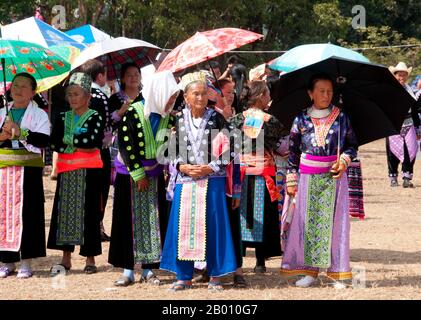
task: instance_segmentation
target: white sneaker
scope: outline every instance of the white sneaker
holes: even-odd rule
[[[311,286],[316,280],[317,279],[311,276],[305,276],[305,277],[297,281],[295,284],[297,287],[306,288]]]

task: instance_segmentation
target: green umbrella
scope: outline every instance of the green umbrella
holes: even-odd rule
[[[56,53],[40,45],[24,41],[0,39],[0,58],[1,62],[0,71],[0,83],[3,83],[3,92],[6,87],[6,83],[12,81],[15,75],[21,72],[25,72],[30,74],[37,80],[60,75],[70,71],[71,66],[69,62]]]
[[[53,46],[49,47],[49,49],[60,56],[66,61],[72,64],[79,55],[81,50],[73,46],[63,45]],[[64,80],[69,75],[70,71],[69,71],[60,75],[41,79],[43,80],[38,81],[37,92],[42,92],[47,90],[51,88]]]

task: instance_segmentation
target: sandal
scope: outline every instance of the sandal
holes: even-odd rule
[[[233,287],[238,288],[247,288],[248,286],[248,284],[245,279],[243,275],[235,274],[234,275],[234,282]]]
[[[31,270],[23,270],[21,269],[18,271],[17,278],[24,279],[25,279],[29,278],[33,276],[33,274]]]
[[[146,283],[159,286],[160,285],[160,281],[158,277],[154,274],[151,274],[146,277],[146,278],[142,275],[141,274],[140,282],[142,283]]]
[[[134,283],[134,280],[129,278],[130,277],[125,276],[121,276],[119,279],[114,282],[114,284],[115,286],[126,287]]]
[[[12,274],[14,271],[15,270],[11,270],[7,267],[5,266],[1,266],[3,267],[0,267],[0,278],[5,278]]]
[[[82,270],[87,274],[92,274],[97,273],[97,267],[94,265],[86,265],[84,269]]]
[[[224,289],[221,282],[219,281],[210,281],[208,284],[208,290],[210,291],[219,292],[224,290]]]
[[[174,292],[179,291],[187,290],[188,289],[192,289],[192,286],[190,282],[180,281],[176,281],[178,282],[174,282],[169,290]]]

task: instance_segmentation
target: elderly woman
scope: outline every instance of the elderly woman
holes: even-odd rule
[[[230,227],[225,191],[226,177],[225,168],[231,160],[230,148],[219,148],[217,140],[224,141],[226,136],[219,131],[227,126],[223,116],[214,110],[207,107],[207,88],[204,74],[200,73],[186,74],[182,79],[182,83],[185,88],[184,95],[187,107],[176,117],[176,132],[169,149],[170,156],[176,157],[173,163],[177,171],[172,178],[176,179],[174,195],[160,269],[176,273],[177,281],[171,286],[174,291],[183,290],[191,287],[195,261],[206,261],[210,280],[208,287],[211,290],[223,290],[219,277],[233,272],[237,269]]]
[[[71,267],[71,254],[74,250],[74,245],[80,245],[80,255],[86,257],[85,273],[89,274],[97,272],[95,264],[95,256],[102,254],[100,229],[101,213],[101,191],[98,187],[98,182],[101,178],[101,169],[103,165],[101,158],[100,151],[102,144],[104,125],[103,119],[96,111],[89,109],[91,84],[91,77],[84,73],[75,73],[71,76],[66,93],[66,98],[70,104],[71,110],[64,113],[54,123],[51,139],[51,148],[59,154],[57,163],[58,177],[47,248],[64,251],[60,265],[69,271]],[[52,268],[53,275],[57,268]]]
[[[255,247],[256,265],[254,270],[257,274],[266,272],[265,259],[281,255],[278,203],[280,199],[280,191],[276,186],[276,164],[275,157],[280,155],[280,140],[289,133],[283,129],[283,125],[274,117],[265,112],[268,108],[270,100],[269,89],[264,81],[257,80],[250,83],[246,97],[247,110],[233,117],[229,122],[244,133],[244,155],[241,159],[241,166],[242,186],[240,207],[241,229],[244,253],[247,247]]]
[[[395,187],[398,186],[398,169],[399,163],[402,163],[402,174],[403,182],[402,186],[405,188],[413,188],[414,186],[412,182],[414,166],[415,161],[418,150],[417,136],[421,135],[421,125],[418,112],[415,107],[416,96],[412,89],[407,83],[408,78],[413,68],[408,68],[405,63],[399,62],[394,68],[392,65],[389,69],[404,88],[414,99],[414,107],[410,109],[402,126],[400,134],[388,137],[386,140],[386,149],[389,175],[391,182],[391,187]]]
[[[16,268],[15,263],[21,261],[21,266],[17,274],[17,278],[28,278],[32,276],[31,259],[46,256],[45,244],[44,201],[42,174],[44,164],[42,159],[41,150],[46,147],[49,141],[50,127],[48,116],[44,111],[33,104],[32,99],[36,90],[36,80],[30,75],[26,73],[18,73],[12,81],[11,94],[13,101],[9,107],[0,109],[0,183],[2,194],[0,201],[0,260],[6,264],[0,268],[0,278],[4,278],[10,275]]]
[[[167,222],[166,190],[162,165],[157,162],[157,152],[168,136],[167,132],[174,126],[174,119],[170,114],[179,92],[178,86],[171,72],[165,71],[151,75],[143,89],[145,100],[132,104],[124,115],[118,132],[119,152],[115,164],[117,172],[115,183],[115,192],[113,208],[113,216],[112,233],[109,256],[109,262],[116,267],[124,268],[123,274],[114,284],[118,286],[128,286],[134,282],[134,263],[142,264],[143,272],[140,281],[158,285],[160,282],[151,269],[158,269],[161,255],[161,245],[164,241]]]
[[[349,256],[349,234],[350,230],[349,215],[349,197],[346,170],[351,161],[357,154],[357,142],[348,117],[345,113],[331,103],[333,95],[333,82],[326,74],[313,75],[310,81],[308,92],[313,102],[312,106],[304,111],[295,118],[290,134],[290,143],[287,180],[287,192],[290,197],[295,197],[295,206],[289,231],[282,263],[281,272],[284,276],[294,276],[301,275],[306,276],[295,283],[297,287],[308,287],[314,283],[321,268],[327,268],[327,275],[335,280],[346,280],[352,278]],[[343,283],[334,283],[341,287]]]

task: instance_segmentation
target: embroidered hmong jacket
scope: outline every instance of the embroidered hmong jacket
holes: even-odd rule
[[[331,114],[325,118],[324,124],[318,119],[312,118],[308,115],[306,110],[296,117],[293,123],[290,134],[290,141],[288,165],[287,173],[297,173],[299,167],[301,154],[304,153],[317,156],[331,156],[337,154],[339,140],[340,154],[345,154],[349,156],[351,160],[357,157],[358,144],[348,116],[337,107],[333,107]],[[340,136],[338,140],[339,127],[340,129]]]
[[[96,148],[101,149],[104,135],[104,122],[102,117],[98,112],[89,109],[85,114],[85,118],[83,114],[76,126],[72,117],[72,110],[62,113],[56,118],[51,135],[51,146],[52,150],[61,153],[67,153],[69,150],[77,148],[84,149],[91,149]],[[73,126],[71,123],[73,120]]]
[[[289,133],[277,118],[262,111],[249,109],[236,115],[229,120],[230,124],[236,128],[244,131],[246,127],[254,128],[262,128],[256,135],[263,135],[264,141],[264,146],[250,142],[250,140],[255,140],[259,137],[254,138],[247,134],[244,137],[244,145],[250,145],[252,150],[244,150],[246,151],[255,152],[263,147],[265,151],[281,153],[280,151],[282,139],[288,135]],[[260,124],[258,119],[252,115],[252,111],[257,111],[257,113],[262,115],[264,123]],[[250,119],[247,122],[246,119]]]
[[[125,101],[129,100],[129,97],[123,92],[125,91],[120,91],[110,96],[109,101],[109,111],[111,115],[111,119],[112,123],[111,124],[113,128],[113,131],[117,129],[120,121],[121,121],[120,117],[118,116],[117,111],[121,108]],[[143,100],[143,96],[140,92],[139,95],[134,99],[132,103],[135,103]]]
[[[118,137],[119,151],[126,167],[134,181],[138,181],[142,179],[146,176],[145,170],[142,164],[142,160],[155,160],[160,147],[167,142],[170,135],[171,129],[174,125],[174,117],[170,115],[165,117],[161,117],[157,126],[156,135],[154,135],[150,119],[152,115],[147,120],[144,115],[144,106],[142,102],[136,102],[129,107],[122,120],[118,129]]]
[[[229,137],[229,131],[234,128],[228,124],[222,115],[212,109],[207,108],[203,116],[203,120],[199,126],[196,140],[193,136],[191,129],[189,117],[191,117],[191,112],[189,108],[185,108],[176,115],[175,127],[176,129],[172,135],[169,150],[171,163],[175,167],[182,164],[203,165],[209,165],[214,171],[205,178],[220,177],[226,177],[226,166],[233,161],[237,152],[241,149],[241,145],[237,145],[237,150],[235,150],[233,136]],[[191,181],[194,179],[178,171],[176,183],[181,183]],[[223,148],[219,148],[225,138],[225,143]]]

